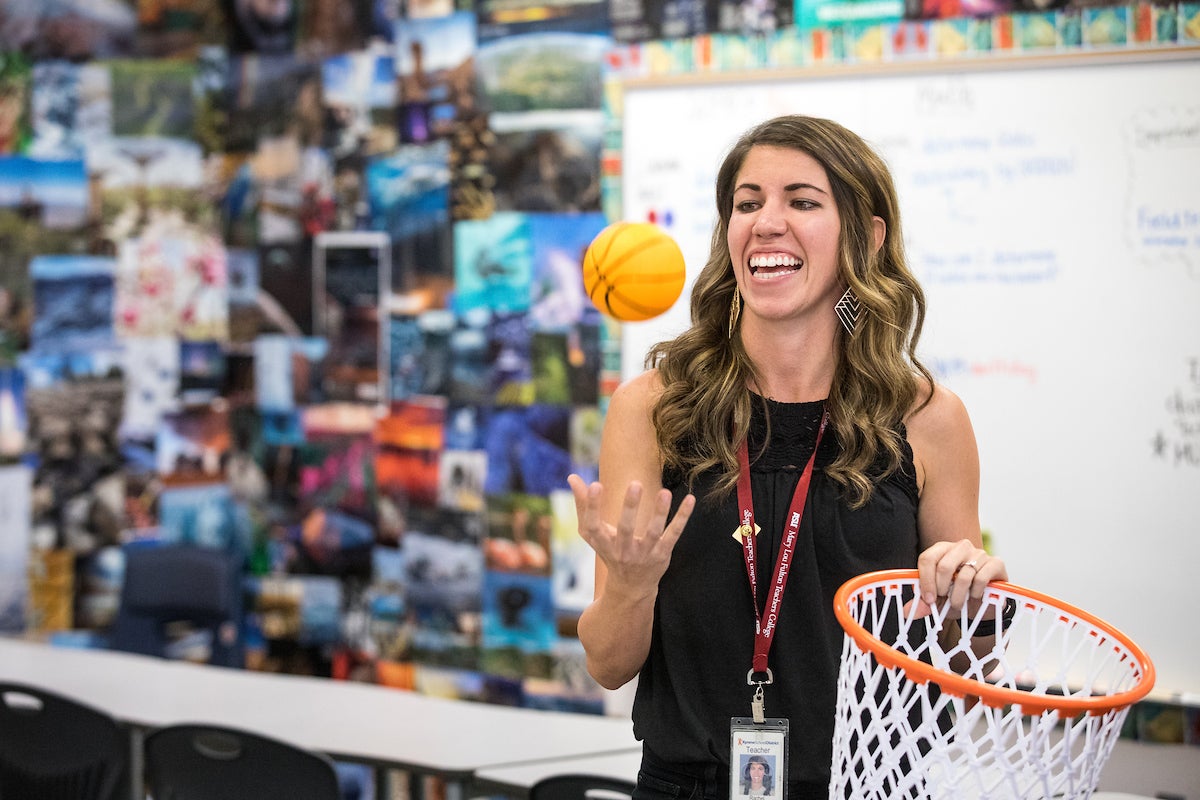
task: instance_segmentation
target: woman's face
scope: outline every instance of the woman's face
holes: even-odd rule
[[[750,780],[753,785],[762,785],[765,774],[765,765],[757,762],[751,762],[748,766]]]
[[[833,306],[844,290],[838,268],[840,216],[825,169],[817,160],[803,151],[773,146],[755,146],[749,151],[735,179],[732,212],[728,227],[727,241],[737,281],[746,309],[742,314],[773,321],[803,318],[817,310],[833,321]]]

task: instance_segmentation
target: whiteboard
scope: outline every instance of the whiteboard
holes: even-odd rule
[[[1026,66],[982,67],[955,74],[934,69],[753,77],[742,81],[627,84],[623,96],[623,201],[626,220],[657,219],[679,242],[688,264],[689,286],[705,262],[715,215],[713,189],[718,163],[739,134],[759,121],[785,112],[833,118],[867,138],[888,161],[897,184],[908,255],[928,295],[928,318],[918,353],[940,380],[964,399],[976,430],[982,465],[981,517],[996,552],[1008,562],[1011,580],[1073,604],[1115,625],[1146,650],[1159,672],[1154,695],[1200,695],[1200,387],[1200,91],[1200,59],[1192,51],[1152,60],[1085,58]],[[622,326],[622,377],[640,372],[648,347],[687,326],[688,289],[678,303],[658,319]]]

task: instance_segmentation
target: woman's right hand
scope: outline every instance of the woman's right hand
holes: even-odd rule
[[[687,495],[669,522],[671,494],[666,488],[659,490],[653,501],[649,516],[639,530],[640,510],[643,498],[643,487],[639,481],[631,481],[627,486],[617,524],[613,525],[602,518],[605,488],[597,481],[587,484],[577,474],[567,477],[575,499],[580,535],[592,548],[606,570],[605,591],[615,590],[631,598],[653,594],[670,561],[672,551],[689,519],[695,504],[694,495]]]

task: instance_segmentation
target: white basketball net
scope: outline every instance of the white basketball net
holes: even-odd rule
[[[880,580],[860,586],[848,596],[846,606],[855,623],[847,624],[839,679],[830,800],[1028,800],[1090,797],[1122,726],[1131,701],[1149,691],[1154,669],[1119,633],[1039,597],[1019,593],[1011,584],[992,584],[982,610],[969,620],[965,613],[956,618],[965,635],[939,644],[938,635],[946,627],[948,604],[917,620],[906,606],[916,593],[916,571],[878,573]],[[970,633],[994,610],[998,628],[993,650],[980,659],[970,650]],[[1016,615],[1007,627],[997,618],[1008,597],[1018,602]],[[878,657],[859,645],[850,632],[879,640]],[[899,654],[927,663],[937,671],[902,663]],[[985,685],[1009,691],[988,691]]]

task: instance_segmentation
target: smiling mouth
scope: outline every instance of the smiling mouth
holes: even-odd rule
[[[752,276],[761,277],[778,277],[798,272],[803,266],[803,260],[795,257],[783,255],[773,255],[769,256],[756,256],[751,258],[748,265]]]

